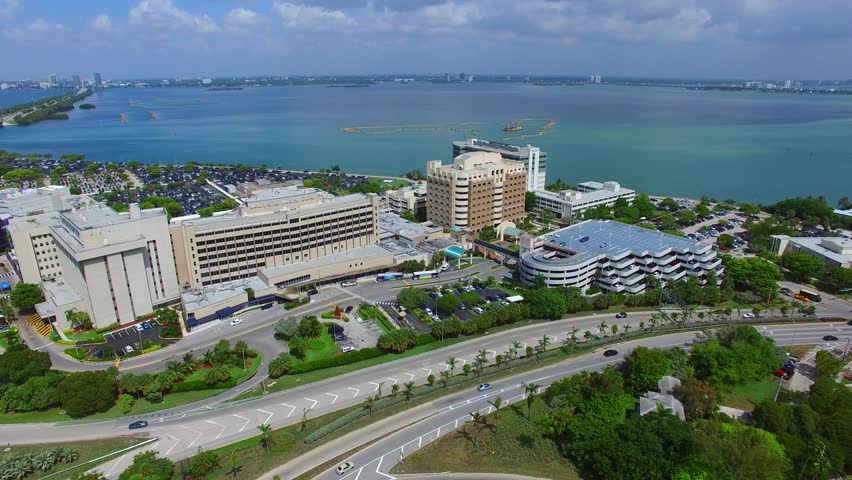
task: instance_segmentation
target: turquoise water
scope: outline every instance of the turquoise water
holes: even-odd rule
[[[71,120],[0,129],[0,148],[24,152],[85,153],[91,160],[110,161],[244,163],[294,169],[318,169],[339,163],[347,172],[397,175],[414,168],[424,169],[427,159],[451,160],[451,140],[461,139],[475,131],[479,138],[503,139],[502,125],[516,118],[543,119],[528,124],[524,133],[533,132],[548,118],[558,121],[549,134],[516,142],[539,145],[549,154],[548,179],[561,177],[570,183],[613,179],[632,189],[674,195],[732,197],[739,200],[768,202],[795,195],[823,195],[833,200],[852,194],[852,97],[698,91],[670,88],[606,86],[540,86],[473,82],[468,84],[385,84],[362,88],[327,88],[320,86],[269,87],[236,91],[209,91],[202,89],[129,89],[101,91],[86,100],[97,105],[95,110],[70,112]],[[342,132],[343,127],[469,123],[454,130],[402,131],[377,136]],[[158,112],[159,118],[152,121],[150,111]],[[123,112],[128,122],[119,120]]]

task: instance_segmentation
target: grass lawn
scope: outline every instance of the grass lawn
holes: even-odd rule
[[[814,348],[815,348],[815,345],[793,345],[795,346],[790,346],[786,348],[789,353],[797,357],[801,360],[804,356]]]
[[[26,479],[37,479],[71,468],[59,478],[70,478],[114,457],[107,457],[100,461],[83,466],[79,466],[83,463],[138,444],[146,440],[145,438],[129,436],[125,436],[116,438],[88,441],[80,441],[64,443],[45,443],[35,446],[29,446],[11,447],[10,452],[0,452],[0,459],[4,459],[13,454],[21,452],[36,453],[60,447],[71,449],[79,453],[79,458],[76,462],[58,464],[48,471],[36,471]]]
[[[322,334],[318,337],[309,340],[308,346],[308,350],[306,353],[306,361],[312,361],[333,356],[338,354],[338,348],[332,336],[328,333],[327,329],[323,329]]]
[[[72,333],[66,333],[65,335],[69,340],[76,341],[83,341],[103,343],[105,340],[102,334],[97,333],[94,329],[85,331]]]
[[[764,400],[773,398],[778,387],[778,378],[773,376],[768,376],[762,380],[732,387],[730,393],[725,394],[722,404],[728,406],[750,411],[754,409],[756,405],[760,403]]]
[[[535,420],[547,410],[542,400],[538,399],[533,405],[532,414],[533,421],[528,420],[525,403],[518,403],[501,410],[499,420],[493,414],[488,416],[489,427],[479,432],[474,446],[472,425],[467,425],[463,433],[459,431],[448,434],[437,441],[415,452],[394,468],[391,473],[400,474],[439,472],[508,473],[555,479],[580,479],[570,462],[561,456],[555,444],[550,440],[543,438]]]

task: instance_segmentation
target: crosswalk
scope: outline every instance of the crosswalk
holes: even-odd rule
[[[15,272],[13,271],[8,271],[10,272],[0,273],[0,278],[5,278],[10,277],[15,275]]]
[[[42,319],[39,314],[32,314],[28,319],[28,321],[39,334],[45,337],[49,337],[52,331],[52,327],[50,323],[45,323]]]

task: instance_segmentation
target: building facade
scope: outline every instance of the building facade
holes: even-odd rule
[[[64,289],[45,287],[46,292],[54,290],[63,298],[70,298],[69,288],[79,297],[76,308],[87,312],[97,328],[115,323],[126,324],[135,322],[138,316],[153,312],[156,308],[177,300],[179,292],[170,242],[166,212],[161,208],[141,210],[137,204],[130,204],[130,213],[120,214],[105,205],[98,205],[60,212],[58,223],[50,227],[62,265],[63,275],[45,282],[65,285]],[[50,294],[45,304],[40,304],[39,313],[44,317],[52,312],[63,327],[67,326],[66,312],[61,304],[51,304]]]
[[[527,182],[526,187],[527,191],[545,190],[546,184],[546,175],[547,153],[540,150],[540,148],[529,145],[519,146],[504,143],[473,139],[453,142],[453,158],[462,154],[472,152],[490,152],[500,154],[504,159],[522,162],[526,165],[527,175]]]
[[[535,284],[537,278],[542,277],[546,285],[552,287],[576,287],[585,291],[595,281],[603,290],[620,293],[642,293],[646,287],[646,277],[651,274],[664,282],[680,281],[695,276],[703,285],[712,271],[719,280],[725,270],[712,247],[688,239],[608,220],[604,221],[590,220],[570,226],[540,237],[523,236],[521,243],[520,280],[529,285]]]
[[[405,211],[410,211],[416,216],[425,216],[427,204],[427,185],[423,182],[418,184],[396,190],[392,190],[385,193],[385,197],[387,205],[387,209],[394,213],[399,214]]]
[[[299,263],[329,255],[378,243],[379,196],[359,194],[336,197],[313,188],[301,189],[294,186],[258,192],[236,210],[207,218],[187,217],[173,221],[170,230],[177,267],[178,279],[182,287],[199,287],[251,277],[261,269]]]
[[[634,190],[623,188],[618,182],[610,181],[604,183],[592,182],[586,182],[579,185],[577,190],[565,190],[558,192],[553,192],[545,190],[535,190],[537,208],[553,212],[562,220],[572,222],[588,209],[603,206],[613,207],[619,199],[625,199],[628,203],[632,203],[636,195]]]
[[[794,252],[801,252],[821,259],[829,270],[837,267],[852,268],[852,239],[841,237],[792,237],[784,235],[772,235],[772,250],[779,255]]]
[[[522,162],[506,160],[497,153],[489,152],[472,152],[457,156],[451,165],[442,165],[440,160],[427,161],[427,217],[429,221],[447,228],[456,228],[474,232],[488,226],[494,227],[504,221],[514,222],[524,217],[524,208],[527,176],[525,166]]]

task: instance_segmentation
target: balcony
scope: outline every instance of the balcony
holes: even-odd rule
[[[675,272],[663,274],[663,278],[664,278],[668,280],[675,281],[679,280],[685,276],[687,273],[683,270]]]
[[[623,278],[622,279],[622,283],[627,286],[631,286],[636,284],[638,282],[642,282],[640,281],[644,280],[645,276],[641,274],[637,274],[629,277]]]
[[[617,273],[620,277],[625,278],[640,272],[640,268],[639,267],[635,265],[631,265],[629,268],[620,270]]]
[[[621,283],[617,283],[613,285],[600,284],[601,289],[604,290],[616,293],[619,293],[625,290],[624,286]]]
[[[634,263],[632,258],[627,258],[622,260],[621,260],[616,263],[611,264],[614,268],[618,269],[622,269]]]
[[[632,294],[636,294],[640,293],[645,290],[646,285],[643,283],[633,285],[629,285],[625,287],[625,291],[626,291]]]
[[[658,266],[658,271],[659,271],[665,274],[671,273],[681,267],[681,265],[676,263],[673,263],[668,265],[662,266]]]

